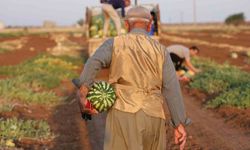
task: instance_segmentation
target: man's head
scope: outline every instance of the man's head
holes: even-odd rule
[[[151,28],[152,19],[151,14],[149,10],[141,6],[137,6],[130,9],[129,10],[127,13],[125,20],[125,25],[128,30],[129,31],[130,31],[134,28],[140,28],[144,29],[149,32]]]
[[[196,46],[192,46],[188,49],[190,50],[190,54],[191,56],[195,56],[198,55],[199,51],[200,51],[198,47]]]

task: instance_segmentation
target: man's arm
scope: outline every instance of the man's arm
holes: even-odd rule
[[[168,106],[172,119],[172,125],[176,127],[177,126],[180,124],[186,125],[186,120],[187,120],[185,112],[184,104],[179,82],[176,76],[175,69],[170,57],[169,53],[166,50],[165,62],[164,60],[163,71],[163,94],[166,99]]]
[[[200,71],[194,67],[190,61],[191,60],[185,60],[185,65],[192,71],[196,73]]]
[[[106,68],[110,66],[112,55],[113,39],[108,39],[110,40],[106,40],[96,51],[93,56],[88,59],[80,76],[80,84],[86,86],[87,88],[91,87],[97,74],[102,68]]]
[[[174,66],[172,62],[169,54],[167,50],[166,52],[165,61],[164,60],[163,69],[163,94],[167,102],[171,117],[171,124],[175,129],[175,142],[180,145],[180,149],[183,149],[186,141],[186,137],[187,135],[184,126],[188,125],[191,121],[186,117],[183,99],[180,87],[179,82],[177,79]]]
[[[77,92],[79,99],[79,103],[81,110],[82,113],[92,114],[96,114],[98,112],[94,110],[93,110],[88,102],[86,98],[87,95],[90,87],[91,87],[97,74],[102,68],[109,67],[111,62],[112,55],[113,39],[108,39],[110,40],[105,41],[97,50],[93,56],[89,58],[85,65],[83,70],[80,76],[80,87],[78,91]]]
[[[192,65],[190,55],[190,50],[188,48],[184,47],[183,48],[183,52],[185,60],[184,62],[186,67],[187,66],[189,70],[194,71],[192,72],[197,73],[200,71]]]

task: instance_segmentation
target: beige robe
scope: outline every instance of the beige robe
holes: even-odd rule
[[[165,116],[163,106],[163,101],[164,99],[161,92],[162,88],[162,77],[163,65],[166,51],[163,46],[146,35],[142,34],[130,34],[126,35],[120,36],[114,38],[112,57],[112,61],[110,67],[109,82],[114,85],[116,91],[117,99],[112,109],[108,113],[105,134],[104,150],[161,150],[165,149],[166,140],[165,137]]]

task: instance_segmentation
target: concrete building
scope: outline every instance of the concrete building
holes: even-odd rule
[[[43,27],[46,28],[55,28],[57,26],[55,22],[53,21],[45,20],[43,23]]]

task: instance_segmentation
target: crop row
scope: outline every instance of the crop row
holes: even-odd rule
[[[0,94],[3,99],[8,100],[19,100],[25,102],[46,103],[46,104],[55,102],[60,98],[49,90],[59,86],[62,80],[68,80],[72,78],[77,76],[76,69],[78,69],[81,62],[80,58],[73,58],[65,56],[61,57],[57,57],[45,54],[43,54],[36,57],[21,64],[14,66],[6,66],[0,67],[0,75],[5,75],[9,77],[8,79],[0,80]]]
[[[55,136],[51,133],[48,123],[45,121],[25,120],[23,120],[15,118],[10,118],[12,119],[8,119],[4,120],[5,119],[0,119],[0,147],[15,147],[15,142],[18,141],[19,141],[25,138],[40,140],[47,139],[45,140],[51,139]]]
[[[79,58],[75,58],[66,56],[60,56],[58,57],[47,54],[42,54],[30,60],[28,60],[15,66],[4,66],[0,67],[0,75],[8,76],[8,78],[0,80],[0,95],[1,101],[0,112],[11,112],[13,108],[12,104],[18,102],[42,104],[50,105],[53,104],[57,104],[63,98],[56,95],[53,91],[53,89],[61,85],[61,81],[68,80],[74,77],[78,76],[76,72],[79,68],[83,61]],[[35,141],[47,141],[50,139],[52,140],[54,136],[51,131],[49,124],[45,121],[41,120],[32,120],[28,119],[24,120],[15,118],[11,118],[7,119],[1,118],[0,121],[0,149],[5,148],[16,147],[18,143],[23,140],[27,139]]]
[[[217,96],[213,99],[209,101],[207,106],[212,108],[219,107],[225,105],[233,106],[241,108],[245,108],[250,107],[250,89],[249,91],[250,83],[250,74],[239,69],[239,68],[226,64],[221,65],[207,59],[197,58],[193,60],[193,62],[196,66],[202,69],[202,73],[197,74],[193,79],[193,80],[190,84],[191,89],[192,88],[197,89],[208,94],[209,95],[215,95]]]

